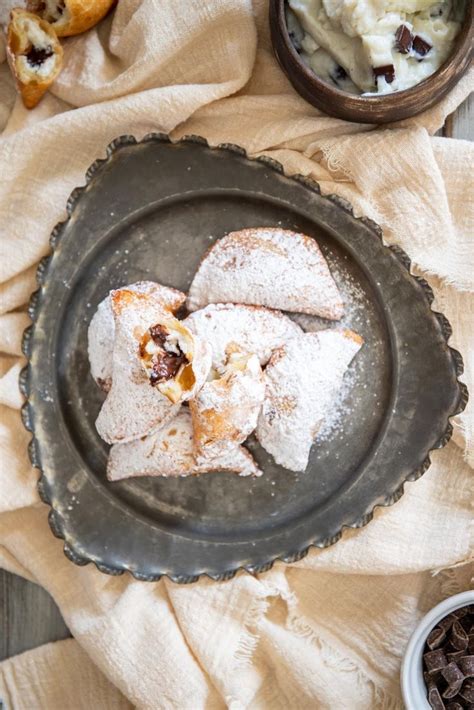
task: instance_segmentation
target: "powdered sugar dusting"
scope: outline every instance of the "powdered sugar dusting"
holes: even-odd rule
[[[343,312],[343,303],[337,285],[315,240],[305,235],[279,228],[254,228],[231,233],[216,242],[203,259],[191,285],[188,300],[188,308],[193,311],[210,303],[239,303],[265,306],[271,308],[318,315],[331,319],[339,319]]]

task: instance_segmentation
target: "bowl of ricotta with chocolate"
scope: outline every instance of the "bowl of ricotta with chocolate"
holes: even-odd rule
[[[373,123],[400,120],[425,110],[443,97],[468,68],[472,57],[473,23],[473,6],[470,0],[375,0],[270,0],[270,23],[275,53],[283,69],[299,93],[314,105],[328,113],[349,120]]]

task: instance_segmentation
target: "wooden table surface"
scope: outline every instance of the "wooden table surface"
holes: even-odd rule
[[[48,642],[66,638],[70,634],[54,601],[43,589],[19,577],[0,570],[0,661],[14,655]],[[474,99],[472,95],[453,115],[449,116],[443,129],[440,134],[449,137],[474,140]]]

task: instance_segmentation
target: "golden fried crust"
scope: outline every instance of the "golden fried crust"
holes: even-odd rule
[[[64,0],[64,10],[56,21],[44,6],[44,2],[37,0],[30,0],[28,6],[31,11],[35,12],[50,22],[58,37],[63,37],[75,35],[85,32],[97,24],[108,12],[115,3],[115,0]]]
[[[55,33],[50,24],[32,13],[17,8],[11,11],[11,19],[8,27],[7,42],[7,59],[13,75],[15,79],[25,107],[31,109],[35,107],[59,74],[62,66],[63,51]],[[55,64],[53,70],[46,76],[40,76],[20,68],[18,59],[27,52],[31,45],[21,23],[26,19],[30,20],[38,25],[40,29],[48,35],[55,57]]]

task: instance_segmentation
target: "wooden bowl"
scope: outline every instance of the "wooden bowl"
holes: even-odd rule
[[[381,96],[356,96],[340,90],[325,82],[306,66],[295,49],[290,39],[287,27],[285,13],[286,0],[270,0],[269,11],[270,27],[274,51],[280,65],[299,94],[314,106],[333,116],[355,122],[370,123],[386,123],[396,121],[410,117],[428,109],[445,96],[467,70],[472,59],[474,31],[473,26],[474,2],[467,0],[464,21],[450,56],[440,68],[430,76],[412,88]]]

